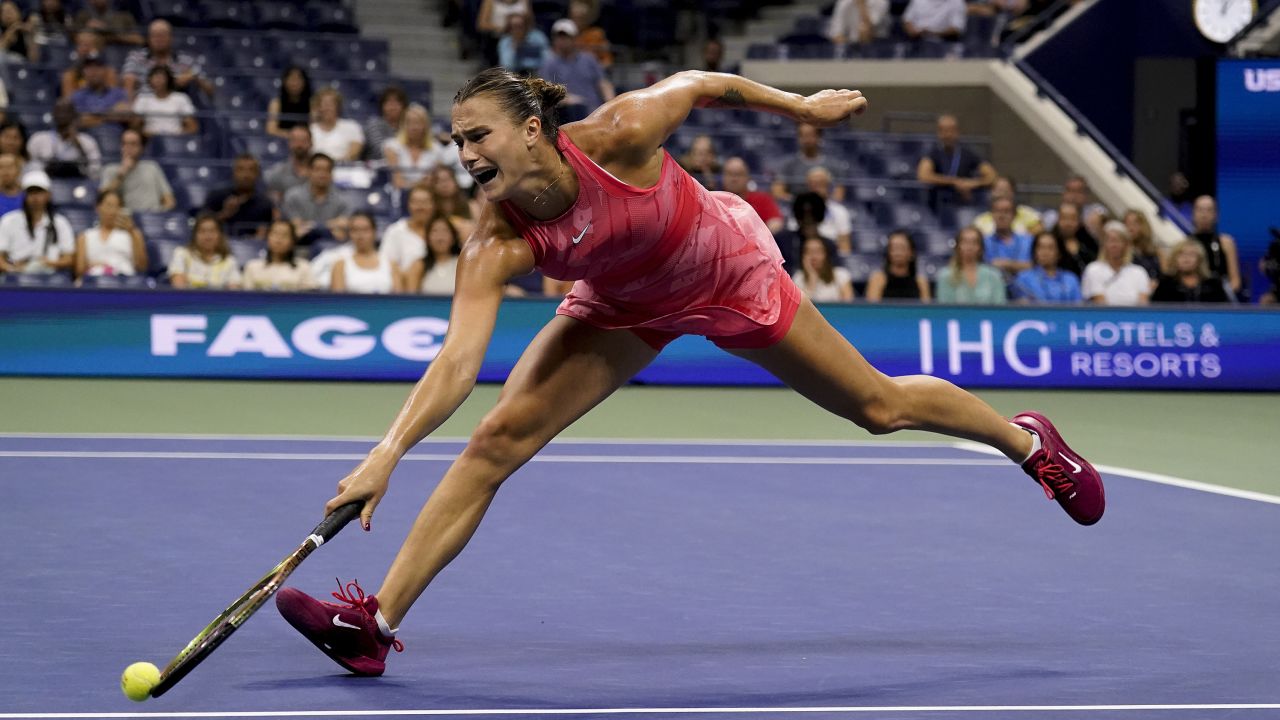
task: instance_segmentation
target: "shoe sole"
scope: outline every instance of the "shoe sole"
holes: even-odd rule
[[[1072,519],[1082,525],[1088,526],[1098,523],[1105,512],[1105,487],[1101,480],[1101,476],[1088,460],[1079,455],[1069,446],[1058,432],[1053,424],[1043,415],[1034,411],[1028,411],[1017,414],[1014,419],[1024,417],[1032,419],[1041,427],[1036,430],[1045,432],[1058,447],[1059,451],[1063,451],[1075,462],[1086,468],[1098,478],[1099,502],[1104,511],[1094,518],[1083,520],[1075,518],[1072,514]]]

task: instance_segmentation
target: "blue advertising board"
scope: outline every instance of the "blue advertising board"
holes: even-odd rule
[[[448,298],[233,292],[20,289],[0,287],[0,375],[365,380],[414,380],[438,353],[448,324]],[[877,367],[891,375],[930,373],[968,387],[1280,390],[1280,312],[1253,309],[1175,306],[1163,308],[989,307],[854,304],[821,306],[826,318]],[[636,380],[667,384],[734,385],[777,384],[767,373],[695,336],[673,342]],[[479,379],[502,382],[532,338],[555,312],[555,300],[513,299],[504,302]]]
[[[1217,75],[1217,188],[1222,231],[1233,235],[1238,243],[1246,277],[1256,271],[1257,258],[1264,255],[1271,239],[1269,227],[1280,227],[1280,120],[1280,60],[1219,60]]]

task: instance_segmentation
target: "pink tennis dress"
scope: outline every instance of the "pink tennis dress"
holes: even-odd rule
[[[594,163],[561,131],[556,145],[579,178],[580,190],[575,203],[558,218],[542,222],[529,217],[510,202],[500,203],[508,220],[531,247],[538,269],[549,278],[577,281],[556,312],[604,329],[629,329],[658,350],[682,334],[702,335],[725,348],[767,347],[781,339],[790,327],[800,303],[800,293],[782,266],[782,258],[771,232],[750,205],[732,193],[706,191],[665,152],[659,182],[645,190],[622,182]]]

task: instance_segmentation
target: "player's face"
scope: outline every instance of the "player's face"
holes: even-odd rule
[[[530,147],[526,142],[525,123],[516,123],[502,110],[494,100],[484,95],[477,95],[453,106],[451,136],[459,150],[462,165],[474,178],[488,200],[499,201],[509,198],[524,175],[532,170]]]

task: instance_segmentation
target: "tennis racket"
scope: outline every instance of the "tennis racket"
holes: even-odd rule
[[[160,680],[151,691],[151,696],[158,698],[173,687],[227,639],[270,598],[277,592],[291,573],[317,548],[332,538],[353,519],[358,517],[363,506],[363,502],[352,502],[338,508],[327,516],[298,547],[220,614],[193,639],[187,645],[161,672]]]

